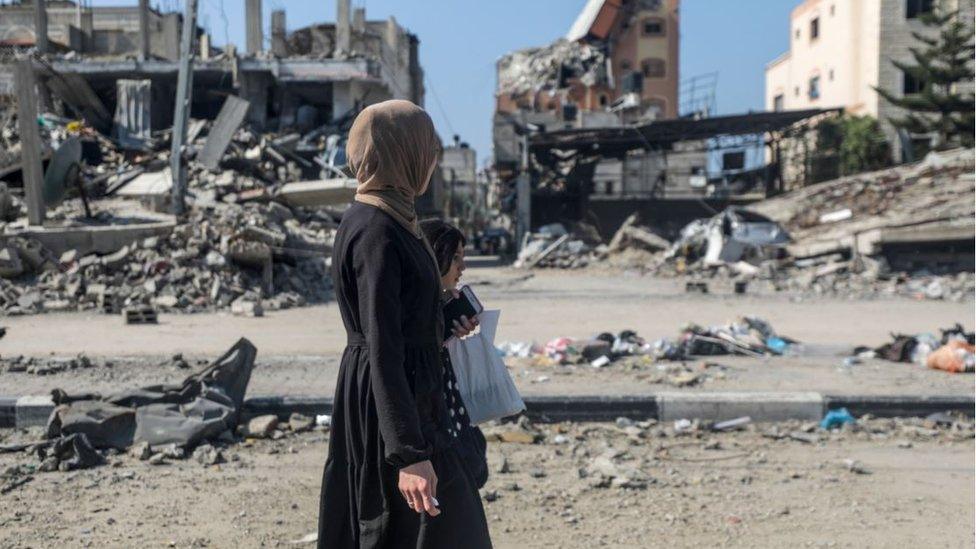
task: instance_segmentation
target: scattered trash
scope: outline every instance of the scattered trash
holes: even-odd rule
[[[857,423],[855,419],[845,407],[828,411],[820,423],[820,429],[829,430],[840,427],[845,424],[852,424]]]
[[[748,415],[741,417],[724,421],[718,422],[712,425],[712,430],[717,431],[725,431],[738,429],[750,424],[752,420]]]

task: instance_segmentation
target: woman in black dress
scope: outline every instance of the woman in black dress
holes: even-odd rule
[[[485,515],[476,486],[452,442],[451,423],[442,385],[440,350],[444,338],[438,270],[433,254],[418,226],[413,200],[425,191],[437,161],[439,143],[428,113],[409,102],[394,100],[367,107],[358,116],[349,133],[346,155],[359,183],[355,201],[345,213],[335,238],[332,270],[335,292],[349,341],[341,361],[335,396],[329,451],[323,475],[318,540],[319,548],[478,548],[491,546]],[[470,323],[457,333],[463,335],[471,329]]]

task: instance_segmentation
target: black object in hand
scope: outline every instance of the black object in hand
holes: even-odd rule
[[[469,286],[463,286],[459,292],[459,297],[453,299],[449,301],[444,305],[445,337],[449,338],[453,335],[454,325],[454,321],[460,322],[462,316],[466,317],[471,320],[483,311],[483,307]]]

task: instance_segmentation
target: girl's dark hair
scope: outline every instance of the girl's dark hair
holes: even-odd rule
[[[462,247],[466,245],[466,240],[462,232],[454,226],[439,219],[430,219],[421,222],[420,226],[434,253],[441,276],[445,275],[449,270],[459,243]]]

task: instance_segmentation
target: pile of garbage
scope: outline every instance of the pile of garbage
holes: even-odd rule
[[[913,335],[891,334],[892,341],[874,349],[862,347],[855,350],[854,359],[881,358],[892,362],[911,363],[952,373],[973,373],[976,368],[976,334],[966,331],[960,323],[953,327],[941,330],[941,338],[929,333]]]
[[[745,316],[738,320],[722,326],[705,327],[692,323],[686,325],[677,339],[663,338],[651,343],[632,330],[625,330],[616,335],[609,332],[602,333],[590,338],[557,337],[544,345],[524,342],[505,342],[498,346],[499,355],[506,358],[538,358],[550,365],[588,364],[597,368],[605,367],[627,357],[646,357],[651,361],[683,361],[705,356],[736,355],[755,357],[798,354],[801,349],[799,341],[777,333],[768,321],[755,316]]]
[[[555,90],[569,87],[571,79],[576,79],[585,86],[592,87],[606,80],[607,60],[605,55],[597,48],[582,42],[560,39],[547,46],[520,50],[505,55],[498,61],[498,92],[515,96],[543,90]]]
[[[527,358],[539,358],[552,365],[588,364],[598,368],[606,366],[624,357],[649,355],[653,348],[633,330],[625,330],[616,335],[606,332],[587,339],[564,337],[555,338],[544,345],[524,342],[504,342],[498,346],[498,352],[502,357]]]
[[[658,359],[669,360],[686,360],[699,356],[736,355],[756,357],[786,355],[791,355],[799,352],[800,342],[787,336],[779,335],[768,322],[758,317],[746,316],[735,322],[720,326],[706,327],[691,323],[686,325],[677,339],[662,338],[653,344],[654,354]]]
[[[170,216],[172,176],[169,167],[168,129],[138,143],[106,137],[80,122],[45,113],[38,120],[45,156],[54,155],[47,173],[50,177],[54,164],[67,166],[56,185],[45,184],[46,226],[82,233],[131,225],[151,225],[157,228],[109,250],[74,246],[68,241],[44,244],[28,227],[23,197],[0,183],[0,314],[26,314],[50,311],[98,310],[117,314],[132,309],[190,312],[223,309],[258,317],[265,311],[328,301],[332,296],[329,264],[333,240],[343,205],[355,188],[341,171],[344,164],[344,136],[355,113],[349,113],[329,124],[276,134],[259,134],[244,126],[222,137],[207,133],[219,124],[191,119],[187,147],[187,209],[181,217]],[[325,182],[338,190],[319,204],[305,192],[297,202],[288,188]],[[0,140],[13,149],[20,149],[15,123],[7,113]],[[10,156],[13,171],[18,170],[20,156]],[[46,196],[51,188],[61,191],[54,197]],[[215,148],[210,138],[221,141]]]

